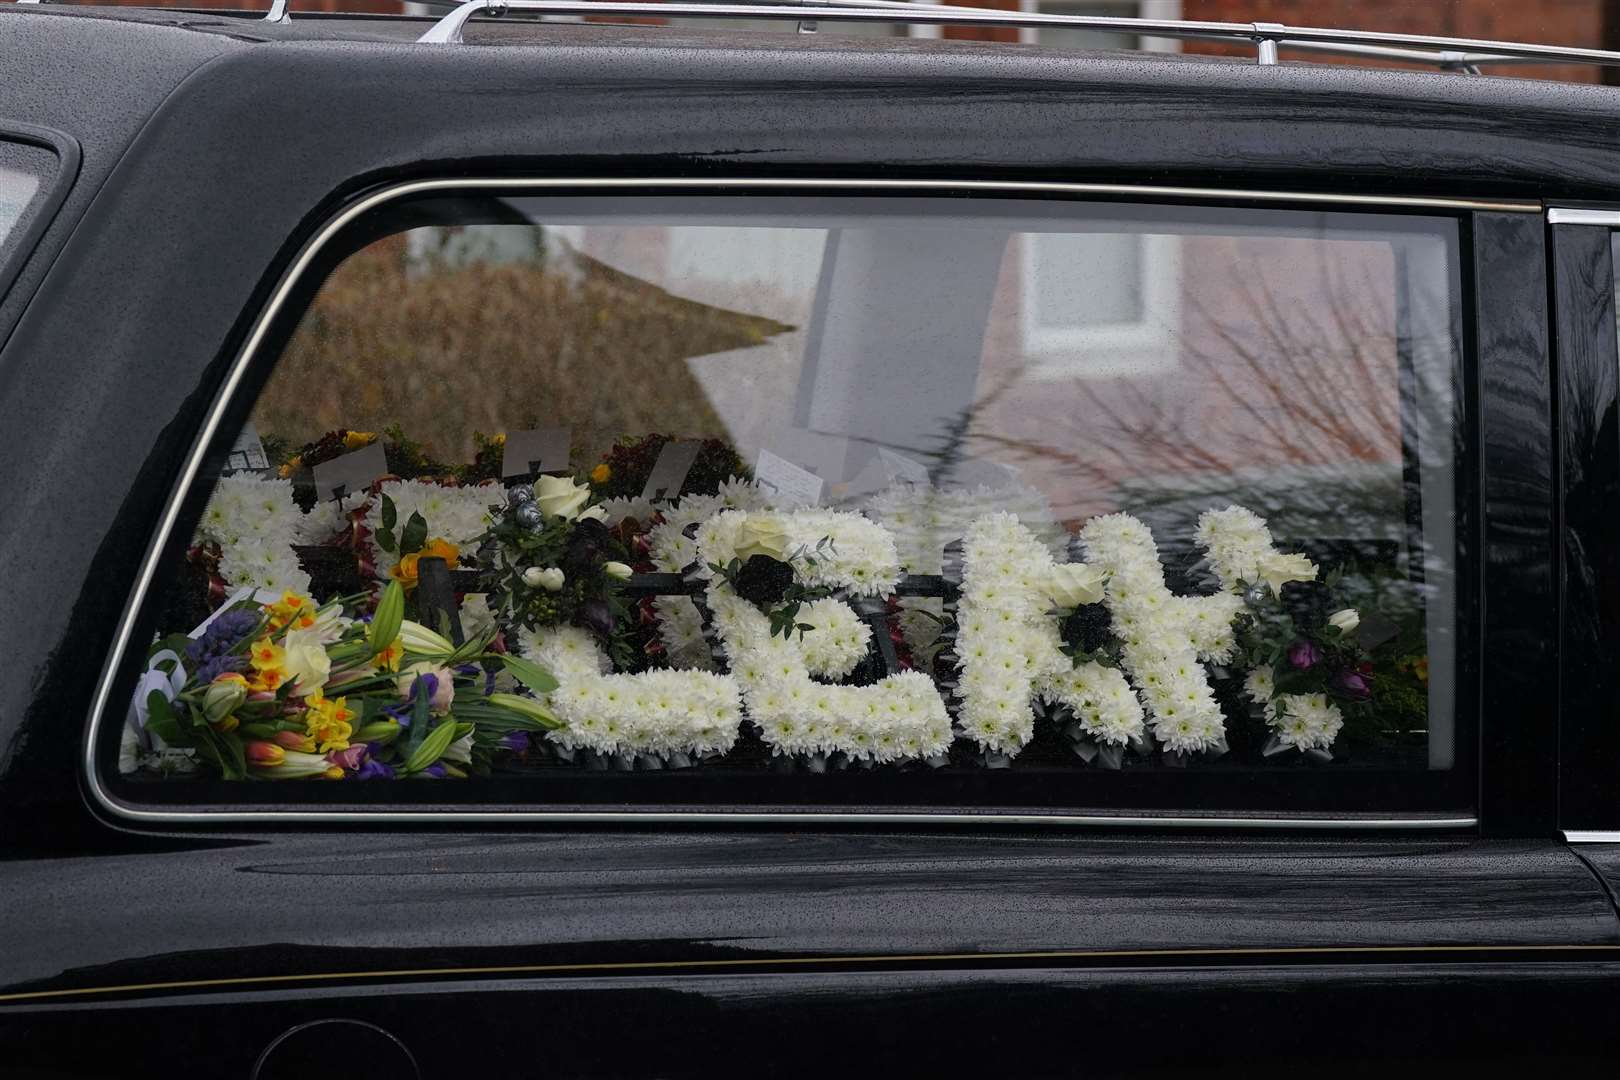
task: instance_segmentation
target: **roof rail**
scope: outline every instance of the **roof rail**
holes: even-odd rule
[[[499,16],[518,11],[560,15],[614,15],[648,17],[772,19],[810,24],[818,21],[896,23],[949,26],[1069,27],[1101,32],[1189,40],[1211,40],[1253,43],[1260,65],[1276,64],[1278,47],[1427,63],[1451,70],[1477,70],[1480,65],[1503,63],[1560,63],[1620,66],[1620,52],[1565,46],[1342,29],[1292,26],[1267,22],[1242,23],[1051,14],[915,3],[898,0],[773,0],[769,3],[625,0],[465,0],[417,40],[422,43],[461,43],[463,26],[475,15]]]

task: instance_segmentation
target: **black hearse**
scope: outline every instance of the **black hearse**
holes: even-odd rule
[[[0,5],[0,427],[10,459],[0,471],[0,898],[0,1073],[23,1076],[1293,1075],[1613,1068],[1620,1009],[1620,493],[1613,229],[1620,226],[1620,91],[1477,73],[1495,61],[1620,62],[1617,56],[1545,47],[878,4],[766,8],[478,1],[441,19]],[[1172,43],[1212,35],[1255,45],[1246,59],[1059,47],[1041,36],[1079,28]],[[1020,26],[1026,44],[942,40],[938,26]],[[1433,70],[1337,66],[1334,51]]]

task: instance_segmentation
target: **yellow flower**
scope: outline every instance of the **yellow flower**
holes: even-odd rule
[[[359,449],[369,445],[377,439],[377,432],[346,431],[344,438],[345,447],[350,450]]]
[[[394,672],[398,671],[398,666],[404,655],[405,648],[403,638],[397,638],[373,658],[378,669]]]
[[[459,550],[458,546],[442,538],[434,538],[418,552],[405,555],[390,571],[390,576],[408,590],[415,588],[418,582],[418,561],[424,557],[438,557],[444,559],[450,567],[456,566],[459,559]]]
[[[270,630],[277,631],[299,620],[304,620],[299,624],[306,628],[313,625],[316,609],[312,599],[289,590],[284,593],[280,600],[267,606],[266,610],[270,618]]]
[[[491,444],[498,446],[504,446],[507,439],[506,433],[497,433],[491,440]]]
[[[346,698],[340,697],[334,701],[326,699],[319,690],[307,696],[305,715],[306,735],[317,743],[319,753],[347,749],[353,731],[352,723],[358,714],[346,708]]]
[[[1424,656],[1415,661],[1412,666],[1412,670],[1419,680],[1426,686],[1429,680],[1429,660],[1427,656]]]
[[[598,484],[606,483],[612,476],[612,472],[611,468],[606,462],[599,464],[590,472],[589,477],[592,482]]]
[[[283,478],[289,477],[301,467],[302,463],[300,455],[295,455],[278,468],[278,475]]]
[[[250,649],[250,661],[255,671],[278,670],[284,666],[286,652],[266,636],[253,643]]]

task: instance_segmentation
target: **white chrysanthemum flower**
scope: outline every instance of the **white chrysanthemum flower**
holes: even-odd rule
[[[547,737],[570,749],[587,749],[604,754],[648,754],[663,757],[679,754],[725,752],[735,743],[742,715],[740,690],[734,678],[705,671],[654,670],[633,675],[611,673],[611,662],[587,632],[571,625],[518,632],[519,654],[546,668],[558,679],[559,687],[545,698],[564,726]]]
[[[834,676],[847,673],[868,649],[871,630],[845,602],[829,598],[806,605],[800,617],[816,628],[792,639],[771,636],[767,616],[735,595],[723,578],[708,582],[707,597],[716,627],[742,691],[748,712],[775,753],[808,755],[841,752],[853,758],[883,763],[943,753],[953,739],[950,718],[931,680],[917,672],[900,672],[868,687],[828,686],[812,680],[811,667]],[[883,548],[861,532],[863,526],[877,528],[853,515],[801,511],[781,516],[795,542],[806,531],[842,529],[834,545],[859,550],[868,569],[885,569]],[[698,527],[704,563],[728,560],[744,514],[725,510]],[[845,569],[861,564],[845,558],[839,565]]]
[[[1121,745],[1143,733],[1143,714],[1121,673],[1091,662],[1077,667],[1062,653],[1057,620],[1051,613],[1043,590],[1055,563],[1045,545],[1010,514],[996,513],[972,522],[964,539],[962,591],[958,606],[959,718],[964,732],[985,750],[1015,755],[1033,735],[1035,697],[1066,705],[1073,710],[1084,731],[1103,741]]]
[[[452,487],[421,480],[396,480],[382,483],[379,496],[371,501],[364,519],[367,529],[374,533],[382,526],[382,496],[387,496],[394,503],[397,519],[394,533],[397,539],[413,513],[419,513],[427,524],[427,538],[442,538],[462,547],[470,546],[491,524],[490,507],[502,501],[503,495],[498,485]],[[390,570],[399,563],[399,553],[385,551],[374,545],[374,563],[378,578],[388,580]]]
[[[1148,708],[1149,723],[1158,742],[1172,752],[1188,753],[1224,747],[1224,720],[1200,661],[1229,662],[1235,645],[1232,622],[1243,607],[1240,597],[1225,592],[1209,597],[1176,597],[1169,592],[1150,529],[1125,513],[1093,518],[1080,532],[1089,561],[1112,572],[1105,596],[1121,641],[1124,666]],[[1224,584],[1234,588],[1249,558],[1260,559],[1257,537],[1269,537],[1262,520],[1242,508],[1233,507],[1201,516],[1197,540],[1209,553]]]
[[[1301,750],[1328,750],[1343,726],[1342,712],[1322,694],[1304,695],[1286,694],[1276,698],[1276,709],[1270,723],[1282,744]]]
[[[301,530],[305,517],[293,499],[291,480],[241,473],[219,479],[196,531],[196,542],[212,542],[220,547],[219,573],[229,587],[251,585],[257,588],[308,593],[310,580],[297,561],[292,545],[305,542]]]

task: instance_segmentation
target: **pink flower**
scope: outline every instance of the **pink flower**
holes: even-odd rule
[[[360,743],[339,751],[332,751],[327,754],[327,760],[333,764],[348,770],[358,770],[364,763],[367,757],[369,749],[368,744]]]
[[[1288,648],[1288,658],[1291,665],[1298,670],[1308,670],[1321,660],[1322,656],[1321,652],[1312,642],[1305,640],[1298,640]]]

